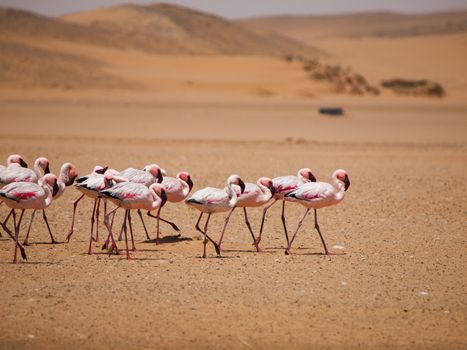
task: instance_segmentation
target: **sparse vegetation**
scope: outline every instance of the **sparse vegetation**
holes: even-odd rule
[[[399,79],[385,80],[381,82],[381,86],[385,88],[390,89],[398,94],[425,96],[443,97],[445,94],[445,90],[440,83],[424,79],[418,80]]]
[[[315,59],[310,59],[299,56],[287,55],[284,57],[287,62],[292,62],[294,61],[301,62],[305,71],[309,74],[310,79],[317,81],[330,83],[333,87],[333,91],[340,93],[347,93],[355,95],[379,95],[380,91],[376,86],[371,85],[363,75],[353,72],[351,68],[344,68],[339,65],[331,65],[322,63]]]

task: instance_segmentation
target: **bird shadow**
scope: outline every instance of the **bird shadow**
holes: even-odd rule
[[[176,243],[186,241],[191,241],[194,239],[190,237],[181,236],[180,234],[178,235],[171,235],[160,238],[159,243],[163,244],[172,243]],[[156,243],[156,239],[149,239],[151,240],[146,240],[141,243],[143,243],[147,244],[148,243],[154,244]]]
[[[41,261],[32,261],[24,260],[22,261],[21,261],[16,264],[13,264],[11,261],[7,262],[9,261],[0,262],[0,265],[50,265],[48,266],[56,265],[57,263]]]
[[[30,242],[26,245],[23,243],[24,246],[41,245],[53,245],[51,246],[57,245],[61,245],[67,243],[63,241],[63,242],[58,241],[56,242]]]

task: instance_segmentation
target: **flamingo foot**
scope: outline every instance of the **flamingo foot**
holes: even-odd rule
[[[255,246],[257,252],[262,253],[260,252],[264,252],[264,251],[258,244],[253,245]]]
[[[214,244],[215,249],[216,251],[217,257],[221,257],[221,246],[217,244]]]
[[[65,243],[69,243],[72,235],[73,234],[73,230],[72,232],[71,230],[67,236],[65,241],[67,242]]]
[[[287,248],[285,251],[285,255],[291,255],[292,254],[290,250],[290,248]]]
[[[23,246],[29,246],[29,244],[28,240],[26,240],[23,242]]]

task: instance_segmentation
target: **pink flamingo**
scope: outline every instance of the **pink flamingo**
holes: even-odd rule
[[[132,168],[126,169],[119,173],[121,177],[128,179],[128,181],[135,183],[139,183],[144,185],[148,188],[151,184],[158,183],[163,183],[163,175],[165,174],[165,170],[161,168],[156,164],[150,164],[145,166],[143,170]],[[147,239],[150,240],[150,237],[148,233],[147,228],[144,221],[141,210],[136,210],[139,216],[143,226]],[[168,224],[176,231],[179,232],[179,228],[173,223],[169,221],[159,217],[159,220]],[[159,235],[159,229],[158,231],[156,239],[156,244],[160,244]],[[129,212],[128,214],[130,218],[129,222],[131,222],[131,213]],[[122,238],[120,233],[119,241]]]
[[[3,171],[0,175],[0,184],[4,185],[9,184],[13,182],[29,182],[38,183],[39,179],[45,174],[50,173],[49,162],[47,158],[43,157],[39,157],[35,162],[34,166],[34,170],[18,166],[10,166]]]
[[[73,185],[74,181],[77,176],[77,171],[75,166],[71,163],[64,163],[61,168],[59,176],[57,182],[59,189],[55,195],[54,195],[53,199],[56,200],[61,197],[67,187]],[[32,213],[28,229],[25,240],[24,239],[23,245],[28,246],[29,244],[28,238],[31,230],[36,211],[35,209]],[[47,225],[48,231],[51,238],[51,243],[54,244],[58,243],[54,238],[47,221],[46,217],[45,208],[42,211],[44,221]]]
[[[95,176],[100,179],[103,175],[108,169],[108,167],[103,167],[97,164],[93,169],[92,173],[81,177],[76,180],[76,186],[79,190],[78,184],[82,183]],[[80,190],[82,193],[73,203],[73,209],[72,220],[70,230],[66,238],[66,242],[69,242],[74,232],[74,227],[76,211],[77,207],[79,203],[83,198],[87,194]],[[94,217],[96,208],[94,208],[92,217]],[[97,211],[99,212],[99,207],[97,207]],[[94,199],[96,198],[90,197]],[[91,221],[93,222],[93,218]]]
[[[167,195],[167,201],[175,203],[180,202],[186,199],[193,187],[191,176],[188,172],[182,171],[177,174],[175,178],[166,176],[163,177],[162,185],[164,186],[165,191]]]
[[[126,249],[126,258],[130,259],[128,244],[127,227],[127,220],[129,224],[132,243],[132,250],[136,250],[134,243],[132,226],[131,225],[131,218],[128,213],[132,210],[147,210],[149,214],[153,210],[158,209],[158,215],[153,217],[157,219],[157,228],[159,232],[159,213],[167,199],[163,186],[158,183],[153,183],[148,187],[143,184],[130,182],[124,182],[115,185],[107,189],[100,191],[100,194],[114,203],[117,207],[105,216],[105,221],[113,246],[110,250],[111,252],[114,248],[118,251],[115,241],[112,234],[112,226],[108,219],[112,216],[112,223],[116,212],[120,208],[125,210],[124,220],[122,226],[122,231],[124,232]]]
[[[253,244],[258,252],[262,251],[257,242],[254,234],[248,219],[247,212],[247,208],[258,207],[263,206],[269,202],[273,196],[275,192],[275,188],[273,185],[273,180],[269,178],[265,177],[261,177],[256,184],[252,183],[245,183],[245,188],[243,193],[241,193],[241,188],[238,186],[234,186],[234,190],[235,190],[238,197],[236,207],[243,208],[244,213],[245,223],[253,239]],[[222,242],[220,240],[218,244],[220,250]]]
[[[162,184],[165,190],[167,197],[168,202],[177,203],[185,200],[188,195],[191,191],[194,185],[189,173],[184,171],[180,171],[175,177],[171,177],[165,176],[163,178]],[[174,223],[172,226],[174,230],[179,231],[178,227]],[[161,170],[164,175],[165,171],[161,168]],[[158,242],[158,236],[155,241]]]
[[[236,185],[240,186],[240,192],[243,193],[245,189],[245,185],[239,175],[231,175],[227,180],[227,186],[223,189],[208,187],[197,191],[189,198],[184,202],[188,205],[192,206],[201,212],[195,226],[196,230],[202,233],[204,237],[203,246],[203,258],[206,258],[206,251],[207,239],[214,245],[218,258],[221,254],[219,245],[207,234],[208,226],[210,218],[213,213],[228,212],[221,234],[219,242],[221,242],[230,217],[237,203],[238,198],[233,186]],[[203,231],[199,226],[201,220],[204,213],[208,214]]]
[[[319,234],[326,255],[332,254],[328,250],[318,224],[317,213],[317,209],[337,204],[343,200],[346,192],[350,185],[350,181],[347,172],[341,169],[337,169],[332,175],[333,185],[322,182],[317,182],[307,183],[301,186],[297,189],[285,195],[285,200],[299,203],[307,208],[302,218],[299,222],[292,238],[287,247],[285,253],[290,255],[290,250],[293,242],[306,216],[311,208],[314,208],[315,228]]]
[[[88,254],[92,254],[92,245],[95,217],[97,217],[97,223],[99,218],[99,211],[97,205],[100,198],[100,194],[99,192],[112,186],[112,180],[116,181],[126,181],[128,180],[109,174],[102,175],[98,173],[90,176],[84,181],[80,183],[76,183],[75,186],[79,191],[88,197],[93,199],[94,201],[93,211],[91,219],[91,226],[90,241],[89,245]],[[97,236],[98,225],[96,225],[96,242],[98,238]],[[67,238],[68,240],[70,237],[70,233]]]
[[[256,245],[259,245],[260,241],[261,241],[265,218],[267,210],[274,204],[279,200],[282,200],[282,207],[281,218],[287,242],[288,245],[289,239],[287,229],[285,215],[285,202],[284,198],[285,194],[292,191],[296,189],[301,185],[310,182],[316,182],[316,178],[312,172],[309,168],[303,168],[298,171],[297,176],[290,175],[277,177],[273,179],[273,185],[275,189],[275,193],[270,203],[263,208],[263,213],[261,222],[260,231],[258,237],[256,241]]]
[[[4,229],[15,241],[15,248],[13,258],[13,263],[16,263],[17,257],[17,249],[20,248],[23,259],[26,259],[24,248],[20,245],[18,240],[20,227],[23,216],[26,209],[42,210],[46,208],[52,203],[53,195],[57,193],[58,189],[57,180],[56,176],[52,174],[46,174],[40,183],[38,184],[27,182],[15,182],[8,185],[0,190],[0,196],[11,209],[11,210],[4,222],[1,224]],[[8,228],[6,224],[12,213],[15,226],[15,231],[14,235]],[[18,221],[16,224],[16,216],[15,209],[22,210]]]
[[[7,166],[1,165],[0,166],[0,174],[10,166],[20,166],[26,168],[29,166],[27,164],[20,155],[14,154],[12,155],[10,155],[7,159]]]
[[[14,155],[10,155],[7,159],[7,166],[1,165],[0,166],[0,178],[5,170],[9,167],[16,167],[20,166],[26,168],[27,168],[27,164],[20,155],[16,154],[12,154]],[[3,200],[0,200],[0,207],[3,203]],[[0,237],[2,237],[1,231],[0,233]],[[1,182],[0,184],[0,188],[2,186]]]

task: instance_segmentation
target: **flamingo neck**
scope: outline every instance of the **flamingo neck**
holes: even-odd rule
[[[333,177],[334,186],[336,190],[334,196],[336,200],[337,201],[341,201],[344,199],[345,193],[345,188],[343,184],[337,177]]]
[[[52,202],[53,200],[53,195],[52,191],[49,186],[48,184],[44,183],[42,186],[47,195],[46,199],[45,200],[45,204],[47,208]]]
[[[235,206],[237,202],[238,199],[237,194],[233,188],[233,184],[229,183],[226,188],[226,192],[228,193],[230,199],[229,200],[229,205],[231,208]]]
[[[37,177],[37,179],[43,178],[42,177],[44,174],[43,170],[40,166],[38,162],[35,162],[34,167],[34,171]]]
[[[272,196],[270,189],[262,184],[259,180],[257,183],[257,184],[261,191],[263,195],[265,201],[269,200]]]
[[[190,189],[188,183],[180,178],[180,177],[177,176],[178,179],[181,183],[183,188],[182,193],[183,191],[183,196],[186,197],[187,197],[190,191]]]
[[[160,197],[153,191],[151,191],[153,199],[153,201],[151,205],[153,211],[154,210],[160,208],[162,201]]]

